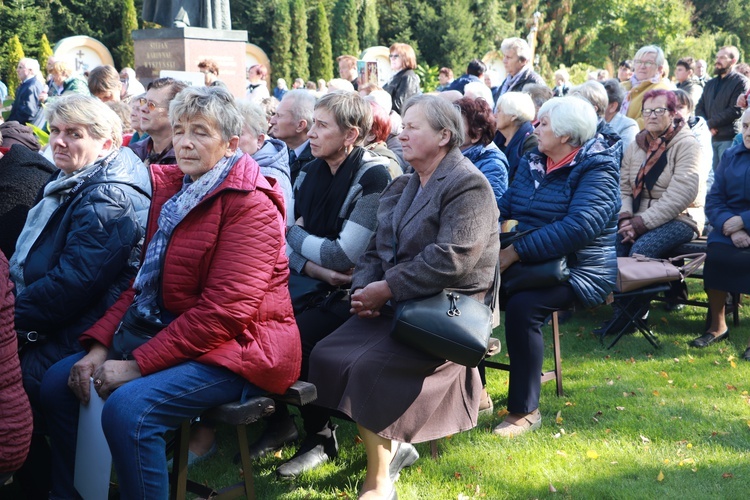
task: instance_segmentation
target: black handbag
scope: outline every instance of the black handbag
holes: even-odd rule
[[[507,296],[522,290],[551,287],[565,282],[570,278],[567,256],[540,262],[516,262],[503,271],[501,277],[501,292]],[[525,235],[533,230],[528,230],[522,232],[500,233],[501,248],[506,248]]]
[[[496,265],[490,307],[472,298],[455,291],[444,290],[433,296],[413,299],[401,302],[396,305],[394,326],[391,332],[391,338],[436,357],[469,367],[476,367],[485,356],[492,331],[492,323],[499,283],[499,266]],[[394,263],[396,258],[396,246],[394,241]]]
[[[139,312],[133,303],[127,310],[114,335],[112,343],[112,353],[115,359],[129,360],[132,359],[132,352],[152,338],[167,326],[157,318],[153,317],[146,317]]]
[[[308,309],[316,307],[322,303],[336,288],[329,284],[309,276],[300,274],[292,269],[290,273],[288,285],[294,312],[297,315]]]

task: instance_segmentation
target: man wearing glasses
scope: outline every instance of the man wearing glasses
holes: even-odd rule
[[[664,53],[660,47],[653,45],[648,45],[638,50],[633,61],[633,73],[629,80],[621,83],[623,87],[628,93],[619,112],[636,121],[642,131],[644,127],[644,122],[641,111],[645,93],[651,90],[662,89],[671,90],[671,84],[662,78],[662,74],[665,61]]]
[[[172,142],[172,129],[168,114],[169,104],[180,91],[187,87],[187,83],[166,77],[157,79],[149,84],[145,97],[140,98],[141,124],[141,130],[150,136],[146,139],[128,145],[146,165],[157,164],[177,164]]]
[[[714,73],[717,77],[707,81],[702,95],[696,106],[695,115],[705,118],[712,135],[713,165],[715,170],[725,150],[731,147],[733,138],[739,130],[739,120],[743,111],[736,104],[740,94],[746,92],[750,87],[750,82],[742,75],[734,70],[739,58],[739,50],[733,46],[726,46],[721,48],[717,54],[714,66]]]

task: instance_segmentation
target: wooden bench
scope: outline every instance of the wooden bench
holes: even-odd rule
[[[184,420],[176,432],[174,440],[174,464],[170,479],[170,498],[174,500],[185,500],[187,490],[204,498],[227,499],[243,496],[249,499],[255,499],[253,472],[249,451],[246,426],[256,422],[273,413],[278,402],[300,406],[313,402],[318,397],[315,386],[307,382],[297,381],[283,395],[271,394],[254,397],[243,403],[239,401],[225,404],[204,412],[203,417],[215,422],[236,426],[244,480],[234,485],[218,490],[194,482],[187,479],[188,448],[191,420]]]

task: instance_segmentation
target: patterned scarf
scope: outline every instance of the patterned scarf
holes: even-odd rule
[[[653,139],[650,133],[645,129],[638,133],[636,137],[636,141],[639,147],[647,153],[646,157],[637,174],[632,192],[634,213],[638,211],[640,204],[640,198],[644,187],[649,190],[652,189],[667,163],[666,157],[662,158],[667,149],[670,142],[683,127],[685,123],[682,118],[676,117],[671,125],[658,138]]]
[[[154,316],[159,317],[158,299],[160,275],[168,242],[174,229],[185,217],[196,206],[222,183],[234,165],[244,153],[238,149],[232,157],[224,157],[211,169],[194,182],[186,174],[182,189],[163,205],[157,222],[158,228],[148,246],[144,261],[136,277],[133,287],[136,291],[134,303],[139,311],[145,316]]]

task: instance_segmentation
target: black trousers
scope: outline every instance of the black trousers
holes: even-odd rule
[[[510,359],[510,373],[508,403],[508,411],[512,413],[528,413],[538,408],[541,388],[541,377],[544,352],[544,345],[542,330],[545,318],[555,311],[571,307],[575,300],[575,293],[569,283],[547,288],[521,291],[509,297],[505,306],[505,325],[506,345]]]

